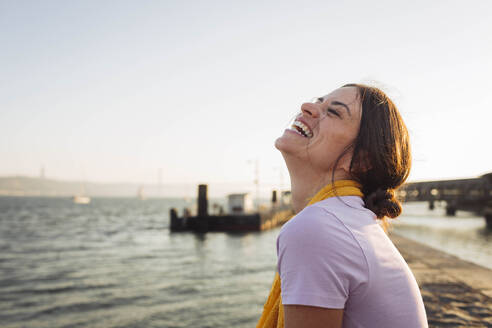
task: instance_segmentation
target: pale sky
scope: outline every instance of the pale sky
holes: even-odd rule
[[[413,153],[413,166],[409,181],[477,176],[492,171],[492,154],[490,148],[492,113],[492,26],[490,1],[158,1],[0,1],[0,176],[15,175],[38,176],[43,165],[49,178],[103,182],[155,183],[161,167],[163,183],[198,183],[251,182],[255,176],[252,160],[259,160],[260,184],[279,184],[282,174],[284,187],[288,186],[288,175],[282,157],[273,145],[302,103],[350,82],[373,82],[387,92],[397,105],[410,131]]]

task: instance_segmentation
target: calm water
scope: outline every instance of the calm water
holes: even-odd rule
[[[492,231],[486,228],[485,219],[466,212],[458,211],[456,217],[445,217],[445,208],[439,206],[433,211],[427,210],[427,203],[411,203],[404,206],[404,215],[394,222],[394,231],[402,235],[435,248],[457,256],[462,259],[475,263],[488,268],[492,269]]]
[[[276,260],[275,243],[279,228],[264,232],[241,234],[215,233],[201,234],[183,233],[171,234],[168,229],[168,213],[171,206],[182,208],[186,202],[176,199],[138,201],[131,199],[94,199],[90,205],[75,205],[68,199],[28,198],[0,198],[0,323],[4,327],[255,327],[274,276]],[[453,219],[443,217],[440,210],[430,213],[422,205],[407,208],[408,213],[395,227],[395,231],[489,267],[492,260],[491,235],[485,232],[483,219],[459,215]]]

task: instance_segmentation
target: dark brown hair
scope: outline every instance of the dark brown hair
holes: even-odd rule
[[[409,174],[411,166],[411,155],[408,131],[394,103],[378,88],[360,84],[347,84],[342,87],[357,87],[362,111],[359,132],[354,141],[339,158],[348,150],[353,149],[353,156],[350,165],[350,173],[355,180],[362,184],[365,206],[376,214],[377,218],[382,219],[386,228],[385,217],[396,218],[402,211],[400,202],[395,198],[395,190],[404,183]]]

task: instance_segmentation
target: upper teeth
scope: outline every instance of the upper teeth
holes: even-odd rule
[[[298,127],[301,129],[304,135],[310,138],[314,135],[313,134],[309,128],[308,126],[307,126],[303,123],[297,120],[292,124],[292,126],[295,130],[296,125]]]

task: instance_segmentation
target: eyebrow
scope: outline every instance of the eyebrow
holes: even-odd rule
[[[341,102],[337,101],[333,101],[332,100],[331,105],[337,105],[345,107],[345,108],[347,111],[350,117],[351,115],[351,113],[347,105]]]
[[[345,107],[345,108],[347,111],[350,117],[351,115],[351,113],[348,106],[345,104],[341,102],[337,101],[333,101],[332,100],[331,105],[337,105]],[[322,103],[324,102],[324,98],[322,97],[318,97],[317,100],[318,101]]]

